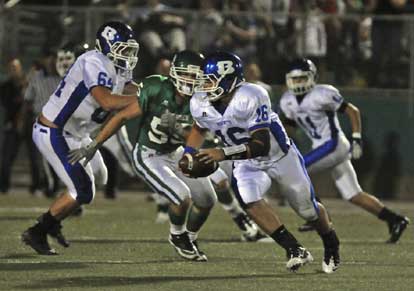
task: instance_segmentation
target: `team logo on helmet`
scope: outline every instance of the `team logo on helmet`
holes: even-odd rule
[[[196,92],[202,92],[206,93],[206,98],[210,101],[216,101],[226,94],[230,93],[244,81],[243,68],[242,62],[238,56],[234,54],[226,52],[216,52],[207,57],[203,67],[203,73],[200,77],[201,82],[195,89]]]
[[[126,24],[119,22],[108,22],[100,27],[97,32],[95,48],[109,58],[114,64],[116,68],[126,71],[132,71],[136,66],[138,59],[137,55],[139,50],[139,45],[135,39],[132,29]]]

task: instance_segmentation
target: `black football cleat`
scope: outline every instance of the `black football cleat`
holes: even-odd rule
[[[259,230],[255,223],[253,223],[245,213],[241,213],[234,217],[233,220],[241,231],[242,231],[241,240],[244,241],[251,242],[249,241],[253,241],[257,240],[255,239]]]
[[[306,248],[300,247],[295,247],[297,248],[290,249],[287,251],[287,255],[288,261],[286,265],[286,267],[289,271],[294,272],[295,272],[302,266],[313,261],[313,258],[310,252],[305,249]]]
[[[61,231],[62,227],[61,223],[54,225],[52,228],[48,230],[48,234],[55,239],[61,245],[66,248],[69,247],[70,244],[69,243],[64,236]]]
[[[193,245],[194,245],[196,250],[199,255],[198,259],[197,257],[196,260],[196,261],[205,262],[203,261],[208,261],[206,254],[202,251],[200,249],[198,245],[198,243],[195,239],[195,241],[192,241]]]
[[[169,242],[174,248],[179,255],[183,258],[188,260],[199,261],[205,261],[198,251],[197,247],[190,241],[187,231],[182,234],[178,235],[170,234],[169,238]]]
[[[241,239],[241,241],[246,242],[273,242],[273,240],[261,231],[257,225],[249,218],[247,214],[243,213],[241,213],[232,219],[234,220],[234,221],[239,228],[242,232]]]
[[[73,210],[70,214],[70,216],[75,217],[79,217],[83,215],[83,212],[84,210],[81,204],[80,206],[79,206]]]
[[[400,217],[400,218],[395,221],[396,222],[390,223],[388,224],[389,228],[390,235],[391,235],[387,242],[388,243],[396,243],[400,238],[407,226],[410,222],[409,218],[405,217]]]
[[[48,242],[46,233],[40,233],[36,231],[34,231],[32,227],[23,232],[23,233],[21,237],[22,241],[27,245],[29,246],[39,254],[42,255],[56,255],[58,254],[55,250],[50,247]]]

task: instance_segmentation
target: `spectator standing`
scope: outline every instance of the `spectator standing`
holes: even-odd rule
[[[172,12],[170,7],[160,3],[160,0],[147,0],[147,4],[143,7],[140,16],[143,27],[140,37],[140,40],[153,57],[156,57],[167,54],[171,54],[175,52],[184,50],[186,47],[186,40],[184,30],[185,21],[183,17],[177,15]]]
[[[193,49],[198,50],[206,54],[212,53],[219,48],[218,41],[220,38],[221,29],[224,21],[222,16],[218,9],[218,0],[199,0],[196,6],[196,9],[199,9],[199,13],[192,15],[194,16],[190,24],[187,28],[188,43],[194,45]]]
[[[292,1],[291,12],[298,14],[299,15],[294,15],[292,21],[294,32],[293,36],[296,49],[296,55],[312,59],[320,69],[318,70],[321,76],[325,70],[324,62],[327,54],[327,34],[325,26],[323,12],[318,6],[316,0],[302,1],[304,0]]]
[[[370,86],[391,88],[400,87],[404,85],[408,85],[408,77],[403,78],[404,74],[406,76],[410,75],[401,71],[404,66],[401,61],[402,53],[402,40],[404,37],[403,27],[404,29],[404,22],[399,19],[393,19],[391,20],[382,18],[383,15],[392,15],[397,16],[403,13],[407,2],[406,0],[369,0],[366,9],[368,13],[374,14],[372,26],[372,65]]]
[[[248,61],[256,55],[256,49],[257,29],[256,22],[253,16],[248,13],[250,8],[249,1],[241,0],[229,0],[229,4],[227,10],[228,14],[225,16],[221,40],[221,45],[224,50],[231,51],[238,55],[243,61]]]
[[[5,123],[3,127],[4,133],[2,152],[2,157],[0,169],[0,193],[6,193],[9,191],[12,166],[17,156],[21,141],[26,144],[29,156],[32,181],[29,190],[30,193],[35,194],[40,190],[40,181],[38,169],[38,163],[36,154],[36,150],[31,138],[31,127],[33,119],[33,114],[27,114],[22,117],[22,110],[24,91],[27,85],[27,81],[20,61],[17,57],[8,62],[8,79],[0,85],[0,96],[1,104],[5,110]]]

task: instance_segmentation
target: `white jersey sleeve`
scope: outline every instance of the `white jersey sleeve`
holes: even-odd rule
[[[83,71],[83,80],[85,85],[89,92],[90,92],[93,87],[98,86],[102,86],[106,87],[112,91],[113,85],[113,81],[110,76],[112,75],[106,70],[106,66],[102,63],[102,59],[91,57],[89,58],[85,58],[85,61]]]
[[[279,103],[280,109],[284,116],[289,119],[293,120],[295,119],[294,116],[293,111],[292,113],[288,105],[287,104],[292,101],[289,101],[289,100],[292,95],[288,92],[285,92],[282,96]]]
[[[195,93],[190,100],[190,111],[194,121],[198,127],[203,128],[208,128],[208,124],[202,121],[203,117],[208,113],[202,109],[204,108],[209,105],[209,104],[203,96],[206,93]]]
[[[237,103],[234,109],[235,114],[239,120],[246,120],[248,129],[249,131],[253,131],[257,129],[265,127],[269,127],[270,123],[269,116],[271,109],[271,105],[270,98],[266,90],[258,86],[248,86],[242,87],[238,93],[241,98],[238,98]]]
[[[318,97],[318,102],[321,107],[322,111],[337,111],[340,107],[344,101],[344,100],[339,91],[339,90],[334,87],[330,85],[319,85],[316,90],[320,90],[319,99]]]

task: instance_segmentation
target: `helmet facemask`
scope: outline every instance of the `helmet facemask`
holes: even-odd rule
[[[110,46],[110,51],[106,56],[113,62],[115,67],[125,71],[132,71],[135,67],[138,61],[138,57],[137,57],[139,49],[139,45],[134,39],[130,39],[126,42],[122,42],[118,41],[114,43],[114,44]],[[99,42],[97,42],[97,46],[99,47]]]
[[[56,65],[56,70],[60,77],[64,77],[67,71],[75,61],[76,58],[74,53],[70,51],[60,50],[57,52]]]
[[[196,88],[200,82],[199,77],[202,73],[202,72],[199,66],[192,65],[188,65],[185,67],[179,67],[174,65],[173,63],[170,69],[170,76],[178,92],[187,96],[192,96],[194,93]]]
[[[214,74],[203,74],[199,76],[201,83],[195,89],[196,92],[201,92],[206,93],[206,97],[211,103],[218,100],[228,93],[231,93],[240,83],[237,78],[234,78],[227,90],[220,86],[220,84],[227,75],[223,75],[220,77],[218,77]]]
[[[293,70],[286,74],[286,84],[289,90],[295,95],[303,95],[309,92],[314,88],[315,84],[315,76],[313,72],[311,71],[295,70]]]

